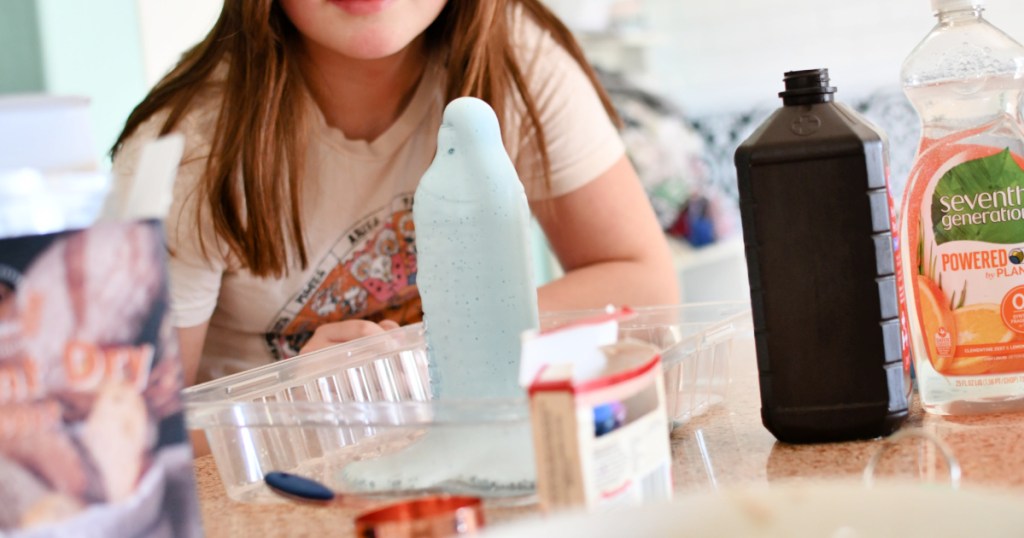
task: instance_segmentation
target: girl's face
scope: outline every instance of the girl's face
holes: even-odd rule
[[[403,50],[432,23],[446,4],[447,0],[279,0],[283,10],[307,42],[352,59],[369,60],[384,58]]]

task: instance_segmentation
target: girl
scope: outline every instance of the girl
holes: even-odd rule
[[[221,16],[207,37],[190,51],[133,111],[112,151],[116,176],[131,177],[142,143],[169,131],[183,132],[187,142],[167,222],[173,306],[187,383],[202,381],[419,320],[414,231],[411,225],[412,197],[418,180],[433,159],[443,106],[454,98],[467,95],[487,100],[499,115],[505,144],[526,189],[532,208],[566,274],[538,290],[540,310],[596,307],[611,303],[636,305],[676,303],[678,291],[667,245],[615,128],[617,116],[567,29],[537,0],[225,0]]]

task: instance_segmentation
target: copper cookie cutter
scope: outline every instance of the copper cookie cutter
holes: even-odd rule
[[[438,538],[469,534],[474,534],[484,526],[484,518],[481,501],[478,497],[456,496],[431,496],[399,502],[361,514],[355,519],[356,535],[362,538]]]
[[[356,535],[362,538],[445,538],[459,535],[474,534],[485,525],[481,498],[464,496],[437,495],[400,501],[362,513],[355,519]],[[266,474],[264,479],[267,486],[276,493],[290,499],[324,505],[348,504],[352,498],[336,493],[330,488],[310,478],[288,473],[275,471]]]

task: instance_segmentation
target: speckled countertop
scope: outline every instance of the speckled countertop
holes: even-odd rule
[[[777,442],[761,423],[756,365],[752,350],[741,341],[730,365],[731,381],[725,401],[673,431],[671,440],[674,457],[673,476],[677,492],[683,493],[796,480],[860,479],[872,456],[884,447],[876,471],[876,477],[949,482],[949,469],[942,451],[929,441],[915,435],[888,444],[880,440],[810,445],[788,445]],[[923,413],[915,400],[910,417],[901,430],[923,431],[943,441],[962,468],[962,487],[995,487],[1019,489],[1024,496],[1024,413],[952,417],[940,417]],[[207,537],[354,535],[353,516],[372,505],[321,507],[294,503],[244,504],[228,499],[211,455],[197,458],[195,468],[204,525]],[[534,513],[536,508],[486,507],[487,524],[493,526]]]

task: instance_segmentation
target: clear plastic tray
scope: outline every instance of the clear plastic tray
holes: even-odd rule
[[[229,496],[237,501],[254,502],[279,499],[262,484],[266,472],[285,471],[308,476],[344,493],[368,495],[396,495],[438,490],[491,497],[522,497],[532,494],[533,482],[521,480],[498,484],[450,477],[399,484],[392,490],[379,486],[367,489],[345,477],[346,468],[355,462],[406,450],[414,454],[416,443],[427,435],[449,439],[509,439],[505,448],[514,453],[533,452],[522,432],[528,431],[529,419],[525,400],[451,401],[430,399],[427,357],[420,323],[190,387],[184,391],[189,428],[203,430]],[[636,316],[620,323],[620,337],[652,342],[662,350],[667,409],[673,427],[678,426],[724,399],[728,380],[728,363],[736,337],[751,336],[750,310],[747,302],[694,304],[636,309]],[[600,313],[592,310],[543,314],[541,326],[549,329]],[[482,466],[501,454],[483,455]],[[450,451],[466,450],[465,446],[455,442]]]

